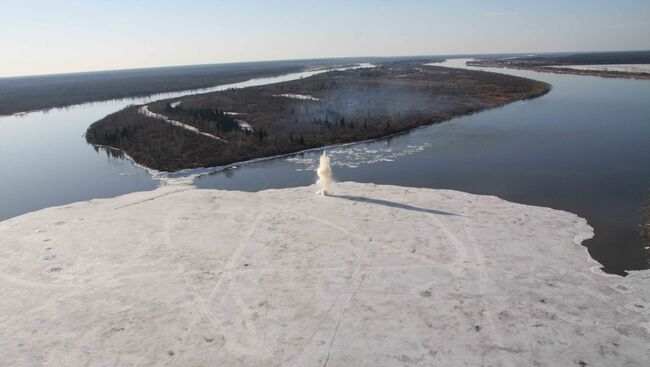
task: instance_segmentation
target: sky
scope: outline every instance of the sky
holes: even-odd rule
[[[231,0],[138,1],[70,0],[0,0],[0,76],[11,76],[129,68],[250,61],[358,56],[435,55],[455,54],[625,50],[650,49],[650,0],[551,0],[539,1],[517,0],[319,0]]]

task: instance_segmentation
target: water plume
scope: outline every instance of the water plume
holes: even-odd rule
[[[332,183],[332,170],[330,164],[330,160],[326,152],[324,151],[320,158],[320,162],[317,171],[318,179],[316,183],[319,187],[319,191],[317,193],[322,195],[326,195],[329,193]]]

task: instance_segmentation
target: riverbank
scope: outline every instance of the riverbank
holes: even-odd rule
[[[594,234],[585,220],[566,212],[511,203],[494,197],[449,191],[339,182],[330,197],[314,196],[315,187],[263,191],[256,193],[196,189],[186,186],[169,186],[109,199],[93,200],[44,210],[0,222],[3,255],[0,259],[0,289],[5,296],[0,304],[0,340],[4,341],[0,356],[8,364],[81,365],[89,363],[119,365],[324,365],[394,365],[398,363],[492,365],[643,365],[648,358],[650,293],[648,272],[632,272],[628,277],[604,276],[579,244]]]
[[[152,103],[147,107],[150,111],[171,121],[194,128],[198,134],[171,127],[160,119],[149,118],[138,112],[142,107],[130,107],[96,122],[88,129],[86,137],[90,144],[119,147],[139,163],[160,171],[175,171],[191,168],[223,166],[237,162],[297,152],[320,147],[368,140],[389,136],[428,124],[438,123],[456,117],[504,105],[513,101],[533,98],[547,93],[551,86],[542,82],[500,74],[426,66],[411,61],[381,65],[371,70],[352,70],[332,72],[298,80],[257,87],[188,96],[174,101],[166,100]],[[251,129],[241,130],[233,115],[251,125]],[[222,141],[211,140],[206,134],[220,137]],[[311,98],[295,98],[296,95]]]

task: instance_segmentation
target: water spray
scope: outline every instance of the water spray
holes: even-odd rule
[[[330,160],[328,156],[324,150],[323,153],[320,157],[320,161],[319,166],[317,170],[318,179],[316,183],[319,187],[319,191],[317,193],[321,195],[326,195],[329,193],[332,183],[332,170],[330,164]]]

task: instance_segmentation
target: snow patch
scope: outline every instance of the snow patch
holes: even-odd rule
[[[282,97],[294,99],[318,101],[321,100],[310,95],[308,95],[287,93],[286,94],[282,94],[274,95],[274,97]]]

